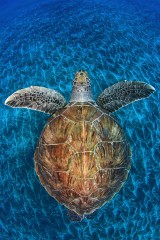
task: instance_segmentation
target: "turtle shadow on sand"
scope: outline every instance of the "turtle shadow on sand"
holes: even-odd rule
[[[22,89],[14,93],[6,99],[5,104],[12,107],[27,108],[47,113],[51,115],[42,132],[38,142],[34,156],[36,172],[42,185],[51,196],[69,209],[71,218],[74,218],[79,221],[84,217],[86,217],[102,206],[113,198],[115,194],[119,191],[126,180],[131,166],[131,153],[129,144],[122,129],[113,117],[112,113],[125,106],[133,102],[143,98],[149,97],[155,90],[152,86],[143,82],[135,81],[125,81],[119,82],[110,87],[106,88],[94,102],[92,94],[90,83],[87,72],[81,70],[77,72],[73,81],[73,88],[70,102],[67,104],[65,98],[57,91],[37,86],[32,86],[28,88]]]

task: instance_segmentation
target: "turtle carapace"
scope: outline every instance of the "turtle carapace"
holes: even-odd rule
[[[73,81],[73,88],[70,102],[67,104],[65,99],[59,92],[42,87],[34,86],[17,91],[7,98],[5,104],[13,107],[28,108],[47,113],[52,115],[45,126],[38,142],[34,156],[36,172],[41,183],[48,193],[60,203],[66,206],[69,210],[73,211],[80,217],[88,215],[95,211],[113,198],[115,194],[119,191],[126,180],[131,166],[131,153],[129,144],[123,131],[112,115],[113,112],[139,99],[148,97],[156,90],[151,86],[143,82],[135,81],[125,81],[119,82],[110,87],[105,89],[95,102],[91,90],[90,81],[87,72],[81,70],[77,72]]]

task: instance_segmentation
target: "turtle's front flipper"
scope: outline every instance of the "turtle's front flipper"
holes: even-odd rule
[[[36,86],[31,86],[31,87],[19,90],[14,93],[6,99],[5,104],[6,105],[16,108],[27,108],[43,112],[50,114],[52,114],[58,110],[59,109],[64,107],[66,103],[66,101],[64,97],[59,93],[54,90],[49,89],[47,88]]]
[[[99,96],[97,100],[97,104],[104,109],[111,113],[133,102],[143,98],[149,97],[151,93],[153,93],[155,90],[152,86],[147,84],[143,82],[133,81],[121,81],[123,82],[119,82],[110,87],[105,89]]]

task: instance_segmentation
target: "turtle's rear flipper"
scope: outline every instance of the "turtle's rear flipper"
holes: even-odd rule
[[[147,84],[143,82],[133,81],[124,81],[117,83],[110,87],[105,89],[99,96],[97,100],[97,104],[101,107],[106,110],[110,113],[114,112],[119,109],[133,102],[143,98],[149,97],[151,93],[153,93],[155,90],[152,86]]]
[[[81,222],[83,220],[83,216],[80,216],[75,213],[75,212],[68,209],[67,211],[67,215],[69,216],[70,221],[77,222]]]
[[[64,107],[66,103],[66,101],[64,97],[59,93],[54,90],[49,89],[47,88],[36,86],[31,86],[31,87],[19,90],[14,93],[6,99],[5,104],[6,105],[16,108],[27,108],[43,112],[50,114],[52,114],[58,110],[59,109]]]

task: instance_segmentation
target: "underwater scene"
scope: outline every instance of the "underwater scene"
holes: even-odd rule
[[[0,198],[0,240],[156,240],[160,239],[160,107],[159,97],[160,69],[160,2],[156,0],[84,0],[26,0],[22,1],[0,0],[0,100],[1,105],[0,112],[0,187],[1,191]],[[117,120],[126,133],[132,152],[132,164],[128,178],[123,186],[113,199],[88,217],[78,222],[71,219],[66,208],[53,199],[42,186],[36,174],[34,166],[34,154],[39,137],[50,115],[40,112],[22,108],[11,108],[3,104],[8,97],[17,90],[32,86],[39,86],[53,89],[61,93],[69,102],[72,90],[72,82],[76,73],[80,68],[88,72],[91,83],[94,101],[104,89],[120,81],[141,81],[153,86],[156,90],[150,97],[130,104],[112,114]]]

